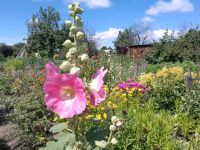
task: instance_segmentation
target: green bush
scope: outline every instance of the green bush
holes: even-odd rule
[[[8,58],[4,64],[5,70],[10,71],[18,70],[22,70],[25,66],[23,59],[19,58],[9,58],[9,60]]]
[[[199,148],[200,144],[200,141],[195,141],[195,136],[193,136],[197,133],[197,127],[195,124],[198,122],[193,120],[186,114],[181,113],[174,115],[167,111],[162,111],[156,112],[154,107],[154,103],[151,99],[150,101],[144,104],[142,104],[136,100],[128,104],[130,105],[125,105],[124,110],[126,110],[126,115],[123,115],[124,120],[124,124],[122,128],[119,132],[117,139],[119,139],[119,144],[112,149],[140,149],[144,150],[149,149],[178,150],[187,149],[188,145],[195,149]]]
[[[151,73],[149,72],[155,73],[159,70],[165,67],[177,67],[177,66],[181,67],[185,70],[189,71],[191,68],[191,71],[196,72],[198,69],[198,67],[194,62],[190,61],[186,61],[181,63],[180,62],[172,63],[173,62],[169,63],[163,62],[164,63],[154,64],[149,64],[145,72],[146,73]]]

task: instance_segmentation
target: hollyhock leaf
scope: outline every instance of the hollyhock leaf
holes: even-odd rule
[[[67,124],[65,123],[60,123],[58,124],[57,124],[50,128],[50,131],[53,133],[57,133],[62,131],[66,129],[67,129]]]

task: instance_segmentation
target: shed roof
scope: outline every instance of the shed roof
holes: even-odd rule
[[[139,44],[137,45],[133,45],[128,47],[131,48],[135,48],[144,47],[142,48],[150,47],[153,45],[151,44]]]

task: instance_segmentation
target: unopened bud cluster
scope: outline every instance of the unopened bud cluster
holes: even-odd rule
[[[114,115],[111,119],[112,124],[111,124],[109,128],[111,132],[110,133],[109,138],[107,142],[103,140],[101,141],[95,141],[96,146],[102,148],[106,148],[109,143],[113,144],[114,145],[118,143],[118,140],[114,137],[113,136],[113,131],[114,133],[117,129],[118,128],[122,125],[122,123],[119,118],[118,118],[115,116]]]
[[[66,20],[65,23],[66,28],[70,31],[68,36],[74,40],[72,41],[68,39],[63,43],[63,46],[68,49],[68,53],[67,51],[66,56],[67,61],[64,61],[60,66],[60,67],[62,70],[70,72],[72,74],[79,74],[81,71],[81,67],[80,69],[77,65],[78,60],[82,60],[80,61],[85,62],[89,61],[89,57],[87,54],[83,53],[81,53],[81,51],[78,45],[80,41],[84,39],[85,35],[84,34],[81,30],[83,25],[83,22],[80,15],[85,11],[80,7],[80,3],[79,2],[75,2],[75,3],[69,5],[68,7],[69,11],[69,16],[73,19],[69,20]]]

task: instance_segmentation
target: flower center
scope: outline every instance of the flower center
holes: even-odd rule
[[[75,91],[71,88],[65,88],[63,89],[62,90],[61,95],[64,101],[65,100],[70,100],[74,98],[76,94],[75,95]]]

